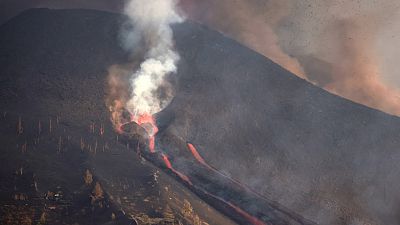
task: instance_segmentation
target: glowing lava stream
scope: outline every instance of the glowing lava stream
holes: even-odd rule
[[[158,132],[159,131],[154,118],[152,115],[148,114],[145,114],[138,117],[137,121],[135,120],[139,126],[143,127],[147,132],[149,136],[149,148],[151,153],[155,153],[155,136]]]
[[[267,200],[265,197],[253,190],[245,185],[241,184],[240,182],[224,174],[218,170],[208,164],[201,156],[196,149],[193,144],[189,143],[187,143],[187,146],[188,148],[191,152],[194,157],[198,162],[214,172],[218,174],[231,181],[239,186],[261,198]]]
[[[169,169],[176,174],[183,180],[187,182],[189,184],[193,186],[193,185],[189,178],[185,175],[178,171],[173,168],[171,162],[169,160],[168,156],[163,153],[161,153],[162,155],[162,157],[167,168]]]
[[[160,153],[166,167],[174,173],[184,181],[191,186],[199,190],[205,194],[226,204],[227,205],[240,215],[242,216],[253,225],[267,225],[257,218],[251,215],[237,206],[228,201],[227,201],[220,197],[214,195],[208,192],[203,189],[198,187],[194,187],[193,183],[190,181],[189,177],[177,170],[173,167],[171,162],[168,157],[165,153],[162,152]],[[153,116],[148,114],[144,114],[136,118],[132,115],[131,116],[130,122],[135,122],[144,129],[145,129],[149,136],[149,149],[151,153],[155,153],[155,135],[159,132],[157,125]],[[214,168],[207,164],[203,158],[200,155],[194,146],[190,142],[187,145],[192,154],[199,163],[211,170],[234,182],[236,184],[248,190],[250,190],[245,186],[223,174]],[[129,123],[129,122],[117,126],[117,132],[123,133],[122,126]]]
[[[267,224],[257,218],[249,214],[240,208],[225,200],[217,196],[213,195],[206,191],[202,190],[204,193],[218,200],[223,202],[228,205],[252,224],[255,225],[265,225]]]
[[[201,188],[197,187],[195,187],[205,194],[224,203],[230,207],[235,211],[242,216],[252,224],[255,225],[266,225],[264,222],[246,212],[240,208],[230,202],[227,201],[220,197],[214,195],[208,192]],[[169,169],[181,178],[182,180],[186,181],[189,185],[193,186],[192,182],[190,180],[187,176],[173,168],[171,163],[169,160],[167,155],[163,153],[161,153],[165,164],[168,169]]]
[[[198,162],[202,164],[208,168],[212,170],[216,170],[213,168],[205,162],[205,161],[200,155],[197,150],[193,145],[194,144],[188,143],[187,144],[188,148],[191,152],[192,154]]]

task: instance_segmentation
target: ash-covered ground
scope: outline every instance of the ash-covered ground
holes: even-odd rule
[[[1,164],[0,168],[1,224],[212,224],[235,224],[232,220],[218,212],[188,190],[160,169],[147,162],[137,154],[135,147],[123,143],[120,137],[114,132],[105,103],[107,67],[124,59],[124,54],[119,47],[117,37],[121,16],[101,12],[80,10],[62,11],[52,11],[43,9],[27,11],[3,25],[0,29],[1,99]]]
[[[54,224],[113,224],[134,223],[135,218],[139,224],[221,224],[248,223],[245,217],[217,199],[229,201],[265,223],[280,224],[306,224],[313,221],[319,224],[399,224],[399,159],[400,119],[333,95],[293,75],[271,61],[216,32],[194,23],[188,22],[174,27],[174,36],[181,59],[177,76],[176,94],[172,103],[159,115],[160,131],[156,139],[156,148],[169,155],[172,165],[187,175],[195,185],[190,187],[155,158],[140,153],[145,146],[135,144],[135,140],[127,141],[113,131],[105,101],[107,94],[107,70],[111,65],[128,63],[128,54],[119,46],[119,32],[124,19],[121,15],[87,10],[57,10],[37,9],[27,11],[0,26],[0,105],[2,116],[0,130],[2,162],[0,188],[3,223],[13,224],[35,222]],[[188,152],[186,141],[192,143],[207,163],[220,172],[215,175],[197,163]],[[211,193],[218,198],[211,198],[203,193]]]

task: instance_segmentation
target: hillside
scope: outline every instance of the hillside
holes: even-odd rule
[[[83,173],[89,168],[102,185],[114,210],[127,209],[134,214],[144,212],[157,219],[168,203],[184,219],[179,201],[189,198],[199,217],[208,219],[210,224],[228,224],[234,222],[218,212],[214,208],[229,216],[239,223],[246,223],[220,203],[201,194],[206,190],[243,208],[261,220],[277,224],[306,224],[308,220],[323,224],[398,224],[399,187],[398,175],[400,170],[399,158],[400,122],[398,118],[333,95],[295,76],[270,60],[215,31],[190,21],[174,27],[176,46],[182,58],[179,65],[176,99],[159,116],[168,115],[168,120],[157,137],[157,148],[166,150],[174,165],[194,180],[200,189],[190,188],[197,196],[188,191],[188,186],[170,178],[178,178],[164,169],[157,159],[145,156],[153,165],[145,161],[117,138],[111,127],[105,101],[107,94],[106,80],[108,67],[129,62],[128,55],[120,46],[118,39],[119,29],[124,20],[121,15],[89,10],[58,10],[36,9],[27,11],[0,26],[0,106],[3,115],[1,128],[2,158],[1,177],[9,177],[22,164],[37,176],[40,193],[57,187],[57,181],[72,192],[81,189]],[[193,143],[206,162],[222,173],[257,191],[257,195],[246,191],[217,174],[207,176],[207,171],[195,165],[185,149],[185,142]],[[174,203],[167,200],[156,206],[157,193],[169,184],[176,193],[186,193]],[[153,186],[152,189],[131,196],[127,202],[121,200],[127,194]],[[23,134],[15,134],[20,117],[25,128]],[[145,197],[136,197],[149,194],[148,205],[137,207]],[[158,184],[151,183],[157,170],[161,178]],[[99,126],[105,126],[105,136],[98,134]],[[46,130],[38,134],[39,121]],[[38,135],[44,140],[35,148]],[[50,117],[55,130],[50,132]],[[81,150],[82,138],[85,146]],[[50,165],[42,166],[43,161]],[[96,128],[91,132],[93,123]],[[161,195],[168,196],[168,191]]]

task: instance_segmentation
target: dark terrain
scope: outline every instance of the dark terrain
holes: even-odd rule
[[[0,186],[1,204],[1,224],[135,224],[176,224],[236,224],[212,208],[162,171],[144,160],[130,147],[123,143],[113,130],[109,118],[109,114],[104,102],[106,86],[105,79],[109,66],[125,58],[116,38],[121,20],[120,16],[96,11],[75,10],[69,11],[29,10],[0,27],[0,63],[1,67],[0,92],[1,124],[0,128],[1,146]],[[91,174],[92,179],[86,179],[86,170]]]
[[[228,200],[263,221],[275,224],[308,224],[308,220],[323,224],[400,224],[399,162],[400,119],[333,95],[297,77],[266,58],[203,26],[189,22],[174,27],[176,46],[181,56],[176,97],[160,116],[169,115],[157,138],[157,149],[162,149],[169,155],[174,166],[189,176],[196,185],[190,187],[163,166],[159,159],[144,155],[152,164],[141,158],[134,146],[113,132],[105,102],[107,94],[107,70],[111,65],[127,63],[128,55],[119,45],[118,34],[124,18],[117,14],[86,10],[57,10],[37,9],[27,11],[0,26],[0,108],[2,112],[0,131],[1,151],[0,189],[2,218],[23,218],[16,213],[22,212],[27,219],[41,221],[43,213],[50,224],[130,224],[136,218],[140,224],[205,224],[222,224],[247,223],[218,198]],[[222,173],[214,174],[196,164],[185,148],[187,142],[193,143],[205,160]],[[226,175],[257,192],[248,191],[220,174]],[[93,181],[84,183],[86,170],[93,174]],[[60,193],[62,197],[51,197],[48,192]],[[219,197],[213,199],[206,192]]]

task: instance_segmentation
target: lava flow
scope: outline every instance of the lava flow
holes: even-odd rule
[[[229,180],[242,188],[252,193],[261,198],[266,199],[265,197],[248,187],[249,186],[244,185],[238,181],[224,174],[218,170],[208,164],[202,157],[197,150],[193,144],[189,143],[187,143],[187,146],[188,148],[191,152],[194,158],[201,164],[207,168]]]
[[[173,166],[168,156],[163,152],[159,150],[159,153],[167,169],[168,169],[178,176],[180,179],[195,189],[206,195],[215,199],[223,203],[233,210],[239,215],[246,219],[250,224],[257,225],[265,225],[265,223],[261,221],[257,218],[251,215],[242,209],[228,201],[218,196],[214,195],[203,189],[194,185],[193,184],[188,176],[177,170]],[[146,114],[135,117],[134,115],[130,114],[128,119],[124,123],[120,123],[117,127],[117,132],[122,133],[124,132],[122,128],[125,125],[131,122],[135,122],[137,124],[145,130],[148,136],[149,140],[149,145],[150,153],[156,153],[155,148],[155,136],[159,131],[154,117],[150,114]],[[208,169],[232,181],[236,184],[247,189],[246,187],[228,177],[206,163],[206,162],[201,156],[196,149],[193,144],[187,142],[187,147],[198,162]]]
[[[264,222],[246,212],[242,209],[228,201],[227,201],[222,198],[212,194],[206,191],[201,188],[195,187],[198,190],[207,195],[224,203],[234,210],[237,213],[242,216],[249,222],[254,225],[266,225]],[[177,175],[183,180],[193,187],[193,185],[189,178],[187,176],[173,168],[173,167],[169,159],[166,154],[162,153],[162,157],[167,168],[169,169]],[[202,159],[200,155],[196,154],[199,156],[199,159]],[[204,159],[203,162],[205,163]],[[194,146],[193,149],[195,149]],[[194,145],[189,145],[192,146]]]
[[[248,221],[252,224],[255,225],[266,225],[264,222],[249,214],[242,209],[227,201],[217,196],[213,195],[206,191],[204,191],[204,193],[222,202],[223,202],[229,206],[235,211],[242,216]]]
[[[155,136],[158,132],[158,128],[154,118],[152,115],[148,114],[144,114],[140,116],[139,116],[137,120],[134,120],[138,125],[144,128],[147,132],[149,136],[149,146],[150,152],[154,153],[155,151]]]
[[[210,166],[205,162],[205,161],[200,155],[197,150],[194,146],[193,144],[189,143],[187,143],[187,145],[192,154],[198,162],[202,164],[208,168],[212,170],[215,170]]]
[[[162,157],[165,164],[168,169],[169,169],[177,175],[183,180],[188,183],[188,184],[193,185],[189,178],[185,175],[178,171],[173,168],[171,162],[169,160],[168,156],[163,153],[162,152]]]

